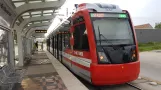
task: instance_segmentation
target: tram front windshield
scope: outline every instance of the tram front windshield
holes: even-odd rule
[[[134,44],[134,42],[133,33],[130,25],[129,22],[128,18],[124,17],[126,16],[119,17],[121,16],[114,15],[112,18],[108,17],[100,17],[100,15],[96,15],[95,17],[91,17],[92,21],[95,34],[97,45],[100,45],[100,39],[101,41],[101,45],[113,45],[130,44]],[[103,16],[105,16],[104,14]]]

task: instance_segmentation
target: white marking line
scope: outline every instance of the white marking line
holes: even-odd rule
[[[76,63],[78,63],[84,66],[89,67],[90,67],[91,61],[90,59],[83,58],[74,56],[66,53],[64,52],[62,52],[62,55],[67,58]]]
[[[151,82],[155,82],[160,85],[161,85],[161,82],[156,80],[154,80],[148,77],[142,76],[141,77],[141,78],[147,80]]]
[[[63,82],[67,88],[69,90],[79,90],[77,89],[82,90],[88,90],[88,88],[83,84],[81,84],[83,83],[79,81],[67,68],[55,58],[52,54],[47,51],[46,50],[47,55],[52,63],[55,69],[56,70],[63,81]]]
[[[150,82],[149,84],[156,86],[159,85],[155,82]]]

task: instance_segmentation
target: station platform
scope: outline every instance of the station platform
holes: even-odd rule
[[[87,88],[69,71],[58,61],[48,52],[46,51],[38,51],[32,56],[32,60],[31,61],[27,67],[25,67],[26,71],[25,76],[21,84],[22,85],[18,85],[13,89],[16,90],[87,90]]]

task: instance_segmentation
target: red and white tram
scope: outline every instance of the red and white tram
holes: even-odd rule
[[[86,80],[95,85],[109,85],[120,84],[128,82],[135,80],[138,76],[140,71],[140,63],[139,59],[138,48],[135,32],[129,13],[125,10],[121,10],[117,5],[107,4],[98,4],[100,3],[92,4],[88,3],[78,4],[78,10],[67,20],[70,20],[70,24],[63,23],[58,27],[56,31],[50,34],[47,41],[48,50],[59,60],[73,72]]]

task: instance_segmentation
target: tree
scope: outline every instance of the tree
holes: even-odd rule
[[[161,22],[159,23],[155,23],[155,29],[161,29]]]

